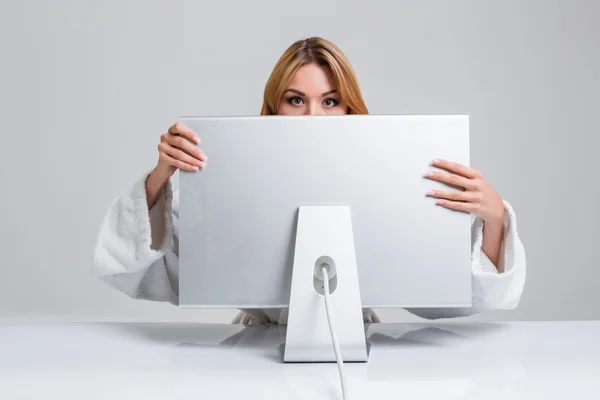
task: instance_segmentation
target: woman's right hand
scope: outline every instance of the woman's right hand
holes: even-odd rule
[[[182,123],[175,123],[161,137],[159,145],[158,143],[159,160],[157,165],[148,177],[146,181],[146,187],[148,207],[152,208],[165,184],[178,169],[182,169],[188,171],[196,171],[205,166],[207,158],[204,152],[195,145],[200,144],[200,138],[190,129]]]
[[[169,176],[173,175],[177,169],[183,169],[187,171],[195,171],[205,166],[206,156],[196,145],[200,143],[200,139],[196,133],[183,124],[178,122],[171,126],[166,133],[161,136],[158,146],[159,158],[157,169]]]

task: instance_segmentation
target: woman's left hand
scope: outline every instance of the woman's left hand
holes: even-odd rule
[[[427,193],[427,195],[438,199],[437,204],[450,209],[467,212],[480,217],[485,221],[491,223],[502,223],[504,215],[504,205],[503,200],[486,181],[482,173],[476,169],[456,163],[443,160],[434,160],[433,165],[446,171],[431,171],[426,174],[427,178],[444,183],[457,188],[458,190],[433,190]]]

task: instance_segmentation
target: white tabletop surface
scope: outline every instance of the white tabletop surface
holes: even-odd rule
[[[284,327],[245,327],[237,325],[162,323],[66,323],[0,322],[0,399],[169,399],[342,399],[336,364],[282,364],[279,348],[284,341]],[[412,324],[377,324],[369,326],[367,334],[371,348],[369,363],[345,365],[351,399],[545,399],[600,399],[600,321],[591,322],[543,322],[491,323],[455,322]]]

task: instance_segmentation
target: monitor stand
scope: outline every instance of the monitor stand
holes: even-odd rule
[[[360,292],[350,206],[345,205],[333,206],[301,206],[299,210],[295,246],[287,327],[283,358],[284,362],[336,362],[336,358],[326,312],[321,267],[325,263],[328,267],[330,294],[330,309],[334,323],[343,362],[367,362],[368,355]]]

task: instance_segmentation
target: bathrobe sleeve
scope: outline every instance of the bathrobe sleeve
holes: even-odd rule
[[[146,173],[136,182],[116,197],[109,206],[101,222],[92,257],[92,271],[95,276],[113,288],[122,292],[131,298],[167,302],[175,305],[178,304],[178,242],[177,229],[178,217],[177,202],[173,195],[172,185],[170,181],[164,186],[154,206],[148,211],[145,182],[150,173]]]

